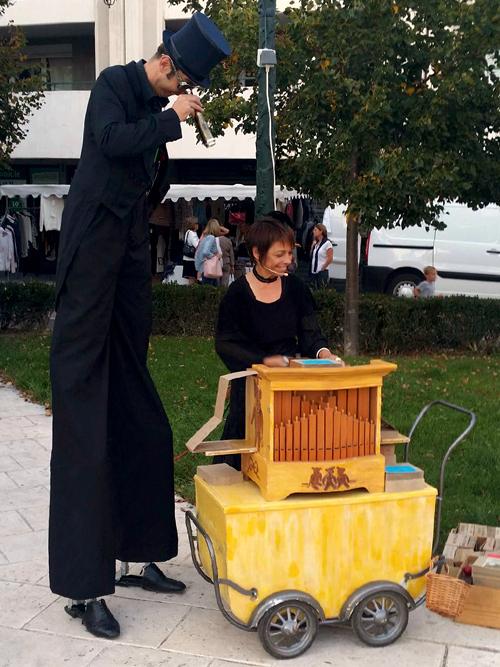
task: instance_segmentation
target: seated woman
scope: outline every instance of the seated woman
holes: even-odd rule
[[[258,363],[273,367],[288,367],[289,358],[298,355],[313,358],[327,358],[342,361],[329,350],[327,341],[320,329],[315,312],[315,304],[310,291],[295,275],[287,276],[287,267],[292,261],[295,242],[293,230],[270,217],[265,217],[249,227],[246,236],[250,257],[253,263],[253,270],[237,279],[229,288],[220,304],[215,340],[215,347],[219,356],[231,372],[244,370]],[[232,382],[229,413],[225,423],[222,439],[241,439],[245,437],[245,378]],[[240,455],[217,456],[215,462],[225,462],[239,469]]]

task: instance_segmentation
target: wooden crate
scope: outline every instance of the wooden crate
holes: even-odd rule
[[[454,620],[459,623],[468,624],[500,629],[500,590],[494,588],[476,585],[472,585],[469,589],[462,612]]]

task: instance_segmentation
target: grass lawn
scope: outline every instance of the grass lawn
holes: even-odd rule
[[[442,537],[460,521],[500,525],[500,356],[427,356],[391,358],[399,365],[398,371],[387,378],[384,387],[384,417],[406,433],[420,410],[430,400],[440,398],[476,411],[478,422],[471,435],[453,452],[446,470],[443,516]],[[210,339],[157,337],[152,339],[150,351],[150,369],[172,424],[176,452],[183,451],[185,442],[212,414],[218,378],[225,370],[215,353]],[[48,364],[49,336],[5,334],[0,336],[0,371],[35,400],[44,403],[50,403]],[[424,469],[428,483],[437,484],[440,464],[447,447],[467,424],[466,416],[440,408],[434,408],[416,433],[410,454],[410,461]],[[193,499],[192,477],[197,464],[207,462],[206,457],[187,455],[176,464],[176,488],[183,496]]]

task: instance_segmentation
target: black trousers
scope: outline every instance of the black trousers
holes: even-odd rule
[[[49,533],[49,559],[50,585],[53,592],[72,599],[84,599],[114,593],[115,559],[135,562],[168,560],[178,554],[174,505],[172,431],[146,365],[151,323],[151,282],[148,228],[142,205],[138,205],[127,218],[121,219],[101,207],[86,231],[72,262],[61,290],[52,341],[51,370],[53,409],[53,439]]]

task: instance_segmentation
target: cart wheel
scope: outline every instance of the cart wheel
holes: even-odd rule
[[[258,626],[258,633],[263,646],[271,655],[277,658],[293,658],[299,656],[309,648],[315,638],[318,628],[318,618],[316,612],[306,603],[291,600],[276,605],[266,612]]]
[[[351,623],[354,631],[360,640],[371,646],[386,646],[398,639],[407,626],[409,613],[407,603],[403,596],[395,592],[389,591],[369,594],[358,604],[352,616]]]

